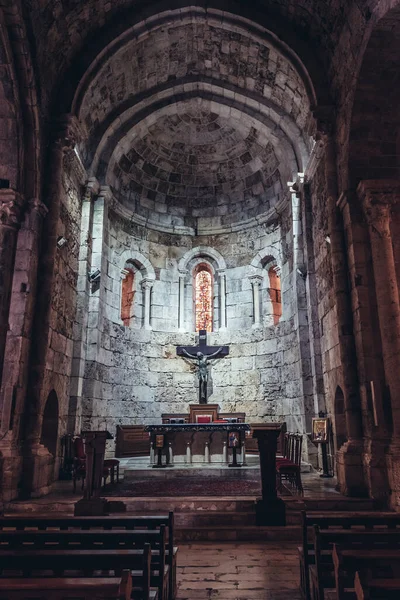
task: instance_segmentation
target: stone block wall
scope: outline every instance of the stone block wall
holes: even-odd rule
[[[227,330],[219,330],[219,301],[215,301],[215,332],[208,334],[208,343],[214,345],[230,345],[230,354],[226,358],[213,361],[209,383],[209,401],[218,403],[223,411],[245,411],[249,421],[286,421],[289,430],[304,432],[304,408],[297,324],[293,303],[283,301],[283,314],[278,325],[272,325],[268,270],[260,263],[260,256],[265,258],[265,265],[276,264],[281,268],[282,298],[293,296],[290,247],[282,251],[282,237],[291,237],[284,227],[277,224],[220,236],[206,236],[195,239],[188,236],[174,236],[145,229],[110,210],[108,223],[107,259],[104,269],[103,316],[96,360],[86,362],[84,406],[90,407],[84,422],[95,428],[108,428],[113,434],[118,424],[157,423],[165,412],[188,412],[190,403],[198,402],[198,388],[196,370],[191,361],[176,356],[176,345],[194,345],[196,338],[193,315],[191,268],[200,260],[205,260],[217,271],[216,261],[224,262],[226,281]],[[121,319],[121,272],[130,256],[134,260],[138,289],[142,280],[148,277],[151,264],[155,277],[151,294],[151,331],[143,328],[143,320],[136,316],[126,328]],[[179,330],[179,267],[195,246],[206,250],[188,261],[185,291],[185,327]],[[255,328],[252,285],[249,278],[255,272],[261,273],[261,300],[263,319]],[[219,295],[218,284],[213,291],[215,296]],[[142,293],[137,301],[142,304]]]

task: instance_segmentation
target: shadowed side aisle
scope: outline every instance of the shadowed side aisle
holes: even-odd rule
[[[212,543],[180,544],[178,567],[178,600],[204,600],[208,599],[233,600],[300,600],[299,583],[299,564],[296,543],[243,543],[239,544],[221,543]]]

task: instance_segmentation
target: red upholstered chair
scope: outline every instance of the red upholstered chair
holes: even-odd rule
[[[196,415],[196,422],[198,423],[207,424],[212,422],[212,420],[211,416],[207,415]]]
[[[285,479],[292,487],[295,487],[298,493],[303,494],[303,489],[301,479],[301,463],[302,445],[303,437],[299,434],[291,434],[289,433],[285,435],[284,456],[276,458],[276,467],[277,481],[280,488],[282,488],[282,483]]]

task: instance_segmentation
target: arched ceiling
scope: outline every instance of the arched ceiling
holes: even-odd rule
[[[37,47],[38,63],[42,71],[46,76],[46,85],[50,86],[55,83],[59,74],[64,72],[78,53],[87,53],[94,44],[101,29],[113,29],[120,32],[137,18],[142,19],[166,10],[183,7],[185,3],[168,0],[79,0],[64,2],[57,0],[30,0],[30,16]],[[316,54],[326,66],[337,44],[347,17],[353,5],[357,5],[361,12],[368,14],[369,8],[377,4],[378,0],[287,0],[232,0],[228,2],[221,0],[206,1],[202,0],[193,0],[192,4],[242,14],[255,22],[263,23],[294,48],[294,37],[305,41],[312,54]]]
[[[171,12],[163,21],[145,25],[141,22],[111,43],[96,59],[81,79],[72,107],[86,132],[86,138],[80,149],[86,168],[102,184],[110,185],[119,204],[130,214],[145,221],[147,226],[176,231],[186,229],[219,232],[241,227],[276,215],[276,208],[287,196],[287,182],[293,180],[307,163],[310,147],[311,105],[316,97],[308,74],[298,57],[263,29],[227,14],[222,21],[216,12],[192,9]]]
[[[113,191],[115,198],[128,210],[145,219],[148,225],[175,229],[182,227],[220,229],[254,218],[271,210],[283,199],[284,191],[281,174],[285,177],[287,166],[280,164],[285,157],[278,146],[279,158],[268,136],[268,130],[255,126],[250,117],[238,112],[233,114],[229,108],[216,107],[219,112],[213,112],[211,101],[198,98],[192,98],[157,112],[131,129],[128,135],[122,140],[109,165],[107,180]]]

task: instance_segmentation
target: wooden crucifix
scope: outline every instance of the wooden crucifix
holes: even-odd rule
[[[177,355],[197,361],[199,385],[199,404],[207,404],[208,367],[210,359],[218,359],[228,355],[229,353],[229,346],[207,346],[207,332],[204,330],[199,330],[199,342],[197,346],[177,346]]]

